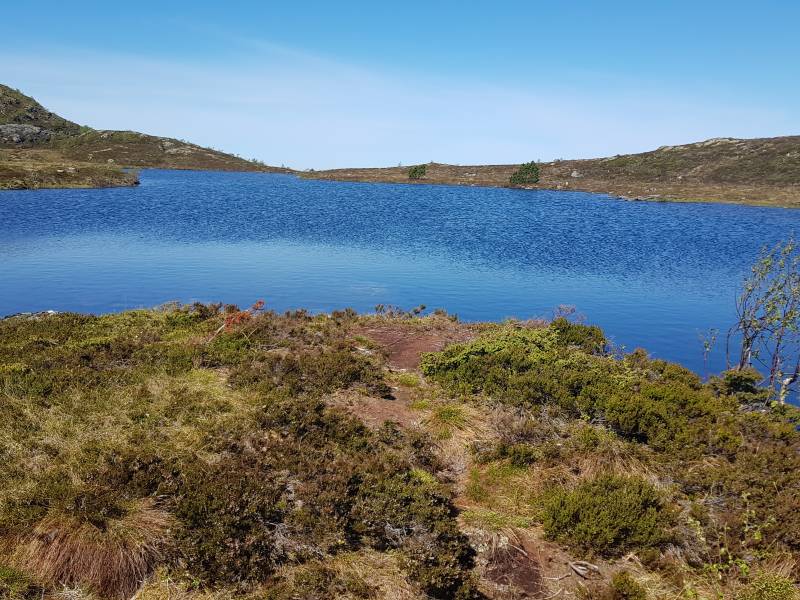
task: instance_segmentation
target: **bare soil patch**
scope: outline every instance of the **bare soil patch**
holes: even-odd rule
[[[452,322],[434,327],[425,329],[414,326],[393,323],[370,325],[358,329],[353,333],[367,338],[377,344],[385,354],[387,358],[387,364],[391,369],[411,371],[418,370],[422,353],[440,351],[450,344],[469,340],[477,335],[477,331],[473,326]]]

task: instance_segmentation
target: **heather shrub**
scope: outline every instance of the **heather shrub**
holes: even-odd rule
[[[583,482],[571,491],[560,487],[551,491],[545,502],[543,523],[546,535],[552,539],[562,541],[577,549],[606,556],[615,556],[629,550],[657,547],[668,540],[668,529],[671,524],[671,516],[665,508],[663,497],[652,485],[639,478],[604,474]]]
[[[647,592],[645,588],[631,577],[629,573],[623,571],[614,574],[610,582],[606,582],[591,584],[579,590],[578,597],[584,600],[647,600]]]
[[[745,588],[736,595],[736,600],[797,600],[800,596],[800,590],[789,577],[775,573],[765,572],[759,572]]]
[[[618,572],[612,577],[611,586],[614,600],[647,600],[647,593],[643,586],[637,582],[626,572]]]
[[[208,585],[262,583],[282,565],[302,563],[324,556],[366,547],[383,550],[395,549],[403,554],[410,577],[433,598],[449,598],[468,583],[467,575],[472,564],[472,550],[456,525],[454,508],[433,477],[415,477],[411,461],[416,453],[398,431],[389,444],[351,416],[326,409],[323,403],[307,398],[269,400],[255,430],[244,439],[235,436],[221,449],[223,458],[211,464],[201,461],[182,467],[181,473],[165,475],[152,493],[172,497],[178,523],[176,547],[183,563],[193,576]]]

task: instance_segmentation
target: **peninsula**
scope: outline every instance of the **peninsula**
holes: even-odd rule
[[[286,170],[175,139],[128,131],[98,130],[72,122],[48,110],[34,99],[13,88],[0,84],[0,189],[20,189],[125,186],[137,184],[138,178],[133,170],[144,168],[237,171],[282,171]]]

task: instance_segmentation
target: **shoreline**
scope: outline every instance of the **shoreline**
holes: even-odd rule
[[[387,183],[413,185],[444,185],[536,191],[538,190],[564,192],[574,191],[605,195],[628,202],[656,202],[722,204],[792,209],[800,208],[800,186],[748,186],[684,184],[679,192],[664,184],[607,180],[556,180],[545,175],[539,184],[524,186],[513,186],[495,176],[482,177],[469,175],[476,170],[498,169],[511,174],[515,165],[484,166],[476,167],[433,164],[429,171],[433,173],[418,180],[411,180],[404,174],[405,168],[400,167],[353,169],[339,169],[323,171],[298,171],[293,173],[299,177],[308,180],[365,183]],[[454,176],[451,172],[444,176],[437,173],[437,168],[445,168],[450,171],[456,170],[467,173]],[[767,199],[753,199],[759,195]]]

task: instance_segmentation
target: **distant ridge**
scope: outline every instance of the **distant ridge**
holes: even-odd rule
[[[275,171],[284,172],[288,169],[267,166],[261,163],[175,139],[127,131],[103,131],[76,124],[48,110],[34,99],[8,86],[0,84],[0,148],[19,150],[36,149],[57,152],[60,160],[138,168],[199,169],[238,171]]]
[[[540,164],[540,183],[529,187],[535,189],[579,190],[606,193],[632,199],[697,201],[711,201],[800,207],[800,136],[749,139],[719,138],[676,146],[663,146],[654,151],[603,158],[572,160],[559,160]],[[410,181],[407,167],[337,169],[302,173],[304,177],[352,181],[377,181],[403,183],[430,183],[508,187],[511,175],[520,165],[482,165],[466,166],[429,163],[424,178]]]
[[[800,135],[752,139],[718,138],[675,146],[663,146],[653,151],[602,158],[554,161],[540,164],[540,182],[523,187],[531,189],[575,190],[605,193],[630,199],[723,202],[792,207],[800,207]],[[235,171],[296,172],[282,167],[274,167],[180,140],[129,131],[96,130],[65,119],[19,91],[0,83],[0,188],[55,187],[89,187],[136,184],[136,177],[120,168],[201,169]],[[303,177],[347,181],[448,184],[460,185],[510,187],[509,178],[519,168],[519,164],[467,166],[429,163],[422,178],[410,180],[408,167],[338,169],[297,173]]]

